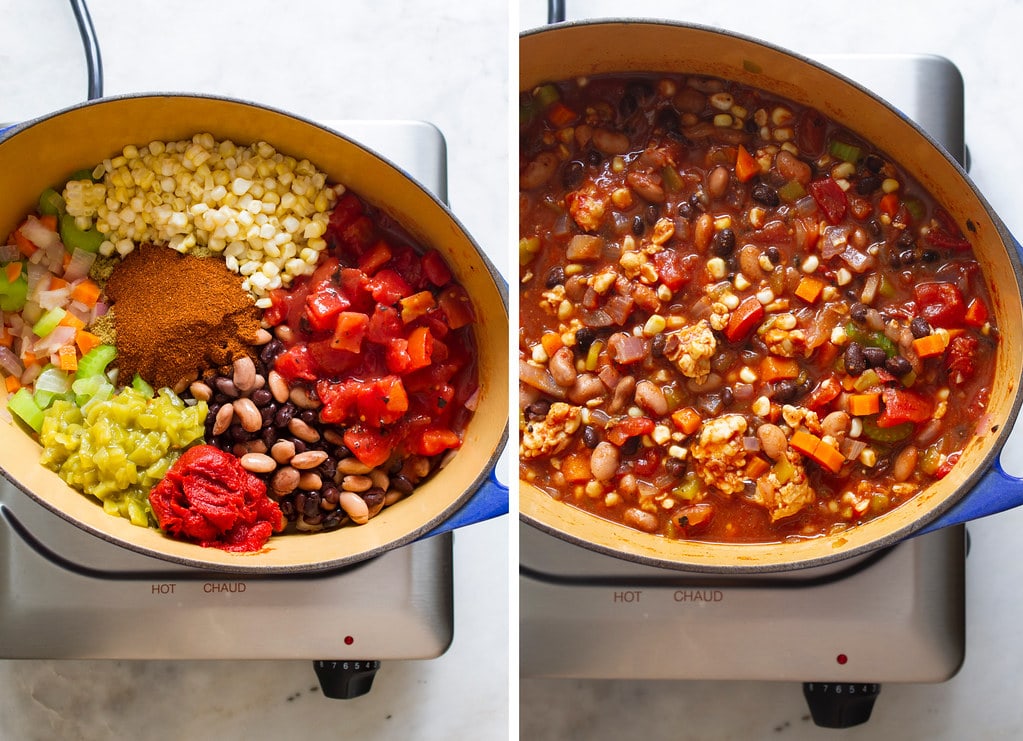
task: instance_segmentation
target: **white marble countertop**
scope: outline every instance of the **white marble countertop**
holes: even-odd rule
[[[1023,610],[1019,587],[1023,579],[1023,545],[1018,535],[1023,524],[1023,511],[1015,510],[969,525],[972,547],[967,562],[967,641],[965,662],[956,677],[940,685],[884,685],[869,724],[848,731],[826,731],[813,726],[798,683],[589,681],[525,679],[520,688],[520,728],[523,739],[585,738],[590,740],[631,738],[718,739],[801,739],[824,738],[873,739],[1014,739],[1023,737],[1023,707],[1019,692],[1023,661],[1023,634],[1018,627]],[[972,158],[971,176],[1014,235],[1023,235],[1023,183],[1019,176],[1023,154],[1014,142],[1023,114],[1017,75],[1023,4],[986,0],[964,3],[947,0],[897,2],[866,0],[779,6],[729,0],[701,3],[637,0],[626,5],[610,0],[567,0],[567,20],[619,17],[660,17],[718,27],[759,38],[804,54],[911,52],[943,55],[956,63],[965,80],[967,142]],[[1002,456],[1003,467],[1018,476],[1023,470],[1020,436],[1023,426],[1019,423]],[[524,1],[520,29],[532,28],[546,21],[545,3]]]
[[[447,139],[449,202],[461,221],[486,250],[501,256],[507,243],[507,97],[509,18],[505,3],[451,3],[441,0],[363,2],[240,0],[221,1],[93,0],[89,5],[102,49],[106,94],[164,90],[206,92],[253,100],[311,118],[427,120],[436,125]],[[323,699],[309,661],[198,662],[0,661],[0,739],[236,739],[307,738],[505,739],[508,734],[508,516],[465,528],[455,535],[455,636],[449,651],[435,660],[385,662],[369,695],[350,702]],[[0,0],[0,122],[26,119],[85,99],[85,57],[67,0]]]

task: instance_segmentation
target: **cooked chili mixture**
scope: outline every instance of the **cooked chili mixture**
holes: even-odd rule
[[[750,87],[709,77],[635,74],[593,77],[543,85],[523,94],[520,103],[520,476],[557,499],[649,533],[719,542],[770,542],[830,533],[864,522],[905,502],[954,467],[988,402],[998,338],[981,272],[968,239],[947,212],[885,154],[818,112]]]

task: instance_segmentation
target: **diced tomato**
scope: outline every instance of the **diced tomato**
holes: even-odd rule
[[[368,286],[370,279],[361,270],[354,268],[341,268],[339,276],[339,282],[342,295],[349,301],[352,309],[368,314],[373,309],[373,299]]]
[[[364,208],[360,199],[351,192],[346,192],[339,198],[332,211],[328,222],[330,227],[338,230],[343,228],[363,214]]]
[[[366,423],[376,426],[384,426],[398,421],[409,408],[409,400],[405,389],[400,378],[395,375],[390,375],[373,382],[369,388],[368,393],[359,394],[359,406],[360,416],[365,417]]]
[[[433,456],[449,449],[458,449],[461,445],[461,439],[456,433],[449,429],[437,427],[431,427],[420,432],[410,435],[406,445],[410,451],[419,455]]]
[[[319,262],[316,268],[308,280],[308,283],[311,289],[316,287],[326,281],[334,281],[340,267],[339,260],[335,257],[327,257]]]
[[[749,296],[741,302],[737,308],[732,312],[725,330],[725,336],[731,342],[737,342],[745,338],[762,319],[765,312],[764,307],[756,296]]]
[[[809,191],[829,222],[837,225],[844,217],[847,209],[848,201],[846,194],[834,179],[829,176],[809,183]]]
[[[424,273],[422,257],[416,251],[407,246],[399,246],[394,248],[392,257],[389,267],[396,271],[414,291],[422,290],[428,288],[428,281]]]
[[[416,327],[410,334],[408,338],[408,352],[410,360],[409,370],[416,370],[430,365],[433,349],[433,338],[428,328],[424,327]]]
[[[329,377],[337,377],[351,372],[363,359],[363,355],[334,347],[334,337],[310,342],[306,345],[308,353],[321,375],[325,375]]]
[[[932,400],[916,392],[909,389],[887,386],[881,391],[884,408],[876,421],[877,426],[883,428],[893,427],[907,422],[919,423],[929,419],[933,410],[933,404]]]
[[[659,280],[673,292],[678,290],[689,282],[697,265],[698,255],[682,255],[675,249],[667,248],[653,256],[653,261],[656,268]]]
[[[408,284],[398,273],[391,269],[387,268],[378,271],[367,283],[367,287],[376,302],[389,306],[412,294],[413,290]]]
[[[307,296],[305,317],[313,331],[321,332],[333,329],[337,322],[338,315],[350,306],[349,300],[342,296],[338,288],[326,280]]]
[[[380,344],[386,344],[402,335],[403,327],[397,310],[390,306],[378,304],[369,319],[366,335],[366,339],[372,342]]]
[[[830,403],[839,396],[842,391],[841,385],[835,377],[830,376],[821,380],[810,392],[804,402],[806,407],[812,409],[817,409]]]
[[[945,352],[945,366],[948,372],[950,382],[956,385],[960,385],[974,377],[977,366],[977,355],[979,347],[979,340],[971,334],[962,334],[952,338]]]
[[[390,246],[383,240],[378,240],[371,248],[360,257],[358,267],[366,275],[371,276],[391,259],[392,254]]]
[[[446,327],[454,330],[473,323],[475,319],[472,304],[464,288],[459,285],[455,284],[446,287],[439,295],[437,299],[438,306],[443,313]],[[434,336],[443,336],[444,333],[438,333],[434,327]]]
[[[653,431],[655,424],[652,419],[645,417],[623,417],[610,422],[607,428],[606,433],[608,441],[619,447],[625,444],[628,439],[632,437],[648,434]]]
[[[747,182],[758,175],[760,172],[760,166],[756,159],[740,144],[737,151],[735,170],[736,178],[741,182]]]
[[[408,344],[408,340],[400,337],[390,339],[386,345],[385,360],[387,367],[390,372],[402,375],[408,373],[412,363],[409,353]]]
[[[271,306],[264,310],[263,316],[263,320],[271,326],[276,326],[280,324],[285,320],[289,313],[293,294],[289,291],[282,288],[273,290],[270,294]]]
[[[369,428],[363,425],[355,425],[348,428],[343,435],[345,445],[362,463],[373,468],[383,465],[390,457],[397,440],[395,434]]]
[[[971,250],[971,244],[964,236],[958,225],[949,213],[941,208],[937,208],[934,213],[934,217],[937,222],[937,226],[928,230],[924,237],[925,241],[937,248],[958,251]]]
[[[802,113],[797,121],[795,133],[797,147],[805,156],[815,157],[823,151],[827,126],[827,120],[817,111],[809,109]]]
[[[299,379],[313,381],[317,380],[317,365],[307,345],[300,343],[288,348],[275,359],[275,370],[283,376],[289,382]]]
[[[340,423],[349,419],[357,407],[359,393],[363,391],[362,382],[351,380],[339,382],[333,382],[325,380],[319,380],[316,384],[317,397],[321,400],[320,419],[325,423]]]
[[[935,473],[935,478],[940,479],[945,477],[952,469],[961,457],[961,451],[956,451],[947,455],[944,461],[942,461]]]
[[[925,319],[934,327],[955,328],[963,326],[966,315],[966,305],[961,292],[955,284],[947,282],[934,281],[917,284],[914,288],[914,299],[916,304],[917,314]]]
[[[447,264],[444,259],[437,250],[431,249],[422,256],[422,263],[423,271],[428,280],[434,285],[438,287],[443,287],[452,280],[452,274]]]
[[[369,324],[369,317],[362,313],[342,311],[338,316],[332,343],[332,348],[355,353],[359,352]]]

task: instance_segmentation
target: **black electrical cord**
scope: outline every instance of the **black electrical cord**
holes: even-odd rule
[[[557,23],[565,20],[565,13],[566,13],[564,0],[548,0],[548,23]]]
[[[90,100],[102,97],[103,93],[103,78],[102,63],[98,41],[85,0],[69,0],[75,16],[85,51],[87,66],[87,98]]]

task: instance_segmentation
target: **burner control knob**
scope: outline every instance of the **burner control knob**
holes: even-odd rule
[[[380,666],[380,662],[376,660],[319,660],[314,662],[314,669],[319,680],[324,697],[335,699],[351,699],[365,694],[370,691],[375,675]]]
[[[814,721],[817,726],[828,728],[846,728],[865,723],[870,717],[874,703],[880,691],[880,683],[823,682],[810,682],[803,685],[804,693]]]

